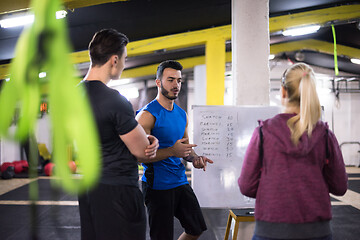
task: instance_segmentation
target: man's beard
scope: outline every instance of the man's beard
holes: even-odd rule
[[[177,99],[177,96],[171,96],[169,95],[169,91],[167,91],[163,86],[161,82],[161,91],[162,95],[166,97],[166,98],[170,100],[174,100]]]

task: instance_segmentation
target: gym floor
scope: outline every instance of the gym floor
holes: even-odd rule
[[[15,178],[8,180],[0,180],[0,239],[4,240],[17,239],[15,240],[30,239],[75,240],[80,239],[80,223],[77,198],[53,188],[49,177],[39,177],[33,181],[38,181],[39,191],[39,199],[33,207],[28,200],[28,193],[30,178]],[[331,196],[333,216],[332,224],[334,240],[360,240],[360,168],[354,167],[348,167],[347,170],[349,178],[349,188],[344,197],[337,197]],[[229,209],[207,209],[203,209],[205,219],[207,223],[208,230],[199,238],[203,240],[219,240],[224,238]],[[243,228],[248,233],[238,234],[243,237],[238,239],[251,239],[252,231],[254,223],[247,223],[248,227]],[[183,232],[179,222],[175,219],[174,240]],[[31,219],[31,214],[32,210],[36,212],[37,220]],[[33,225],[35,232],[31,231]],[[148,235],[146,239],[150,239]]]

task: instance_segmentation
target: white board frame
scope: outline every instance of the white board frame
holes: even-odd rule
[[[246,208],[255,206],[255,199],[248,198],[240,193],[237,181],[240,174],[245,152],[254,130],[258,125],[258,120],[264,120],[272,117],[280,112],[280,108],[271,106],[203,106],[195,105],[192,107],[193,115],[193,135],[194,143],[198,145],[195,149],[197,154],[206,156],[214,161],[214,164],[208,165],[205,172],[198,169],[192,169],[192,187],[199,201],[201,207],[212,208]]]

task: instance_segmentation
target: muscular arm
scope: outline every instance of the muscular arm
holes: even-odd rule
[[[187,157],[191,152],[193,147],[197,146],[194,144],[189,144],[187,138],[183,138],[176,141],[176,143],[171,147],[160,149],[157,150],[156,156],[152,159],[149,161],[152,162],[159,161],[167,158],[172,156],[181,157]],[[147,134],[151,134],[151,131],[154,127],[156,119],[155,118],[152,114],[147,111],[141,111],[136,117],[136,119],[139,123],[144,129],[146,133]]]
[[[188,156],[182,158],[185,160],[189,162],[192,162],[194,158],[198,156],[195,152],[194,149],[191,149],[191,151]],[[188,139],[183,143],[189,143],[188,128],[188,117],[187,120],[185,131],[184,134],[183,139]]]
[[[197,168],[202,168],[205,172],[206,168],[207,162],[211,163],[212,165],[213,161],[204,156],[199,156],[195,153],[194,149],[191,149],[189,156],[182,158],[185,160],[189,162],[192,162],[194,167]],[[186,143],[190,142],[188,140],[188,119],[187,117],[187,122],[185,130],[184,137],[183,138],[187,139]]]
[[[139,123],[133,130],[123,135],[120,135],[121,140],[123,141],[131,153],[131,154],[135,156],[139,162],[144,163],[150,162],[152,160],[156,153],[156,151],[158,147],[158,142],[151,138],[152,142],[149,141],[150,138],[147,136],[144,130]]]

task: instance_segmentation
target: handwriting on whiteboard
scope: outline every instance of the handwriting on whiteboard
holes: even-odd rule
[[[200,131],[201,149],[197,149],[197,151],[201,151],[201,154],[210,158],[225,158],[230,160],[234,156],[235,138],[235,128],[234,119],[236,119],[236,113],[228,112],[226,114],[222,113],[217,114],[217,113],[206,111],[200,111],[200,122],[199,120]]]

